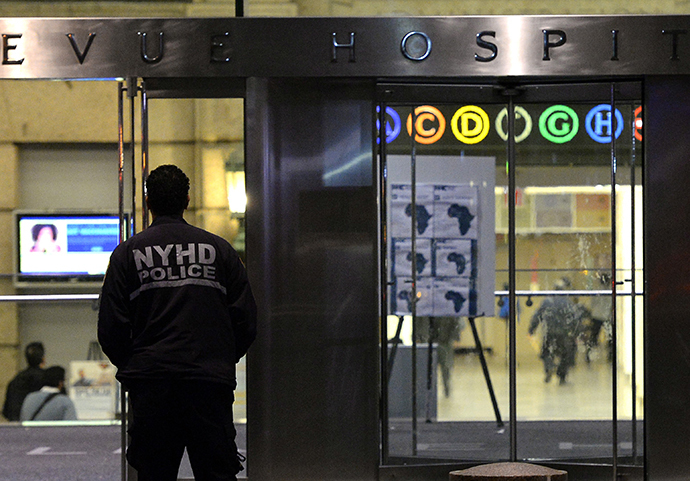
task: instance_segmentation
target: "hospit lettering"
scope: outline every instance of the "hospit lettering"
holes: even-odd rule
[[[179,244],[174,244],[146,246],[143,250],[139,249],[133,249],[133,256],[139,279],[143,283],[167,280],[180,280],[190,278],[199,278],[209,280],[216,280],[216,268],[214,264],[217,252],[214,246],[204,243],[188,243],[187,245]]]
[[[426,60],[431,55],[433,37],[423,31],[412,30],[399,39],[400,53],[408,59],[417,62]],[[474,42],[478,50],[472,52],[475,62],[492,62],[500,56],[501,42],[510,42],[510,38],[501,38],[501,33],[493,30],[484,30],[474,34]],[[152,33],[139,31],[139,56],[144,63],[153,64],[161,62],[165,56],[165,36],[163,31]],[[26,59],[19,53],[23,48],[24,33],[0,33],[2,40],[2,65],[22,66]],[[233,45],[230,32],[226,32],[210,34],[207,40],[210,51],[209,63],[228,63],[233,55]],[[332,32],[330,36],[331,62],[338,63],[340,51],[346,54],[348,62],[355,63],[356,33],[352,31],[338,33]],[[96,47],[101,39],[96,32],[92,31],[78,37],[72,32],[65,33],[67,45],[71,48],[79,64],[84,64],[91,50]],[[551,61],[551,55],[557,49],[567,44],[568,36],[565,30],[553,28],[541,29],[542,61]],[[681,60],[681,39],[690,32],[685,28],[664,28],[657,33],[667,40],[669,60],[676,61]],[[613,29],[606,33],[610,35],[611,61],[619,61],[620,30]],[[154,36],[153,42],[147,37]]]

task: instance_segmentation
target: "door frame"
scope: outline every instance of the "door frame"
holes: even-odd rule
[[[387,106],[415,106],[433,104],[505,104],[510,113],[518,103],[559,102],[608,102],[614,112],[617,101],[634,101],[643,103],[642,79],[624,81],[588,79],[570,79],[561,83],[549,81],[536,82],[532,79],[514,79],[498,78],[484,83],[456,82],[383,82],[376,85],[376,126],[385,126]],[[532,291],[516,291],[515,247],[516,231],[515,218],[516,166],[515,137],[508,134],[506,149],[509,186],[509,290],[509,347],[510,411],[509,418],[510,458],[496,461],[520,461],[517,454],[517,440],[516,331],[517,313],[515,308],[517,296],[529,296]],[[380,264],[380,291],[385,294],[389,283],[387,263],[386,186],[386,129],[380,127],[375,151],[380,158],[379,174],[380,222]],[[643,465],[619,465],[618,448],[612,448],[611,461],[597,467],[571,460],[544,459],[542,463],[555,467],[565,467],[569,472],[585,470],[603,479],[612,472],[615,480],[619,474],[640,480],[643,475]],[[399,473],[401,468],[387,463],[388,433],[387,407],[388,363],[388,349],[381,349],[382,422],[382,469]],[[617,272],[616,259],[616,136],[612,135],[609,143],[611,155],[611,275],[615,281]],[[618,445],[617,388],[617,362],[612,364],[612,446]],[[613,337],[616,338],[616,310],[617,286],[623,283],[623,279],[612,284],[611,294],[613,307],[612,322]],[[637,412],[633,401],[633,446],[637,444]],[[636,390],[635,339],[633,334],[633,398]],[[386,322],[382,322],[381,345],[386,346],[388,337]],[[381,313],[388,313],[387,295],[381,295]],[[515,131],[514,117],[508,116],[508,131]],[[414,456],[407,460],[407,464],[424,463]],[[413,440],[416,430],[416,418],[412,416]],[[636,293],[635,276],[632,276],[632,292]],[[635,306],[637,297],[641,294],[632,295],[632,305]],[[412,150],[412,165],[414,170],[414,144]],[[631,238],[635,239],[635,222]],[[631,182],[635,183],[634,166]],[[615,342],[612,356],[616,359]],[[637,269],[633,260],[633,272]]]

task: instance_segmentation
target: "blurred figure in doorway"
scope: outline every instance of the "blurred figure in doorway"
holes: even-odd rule
[[[544,365],[545,376],[544,381],[549,383],[554,373],[558,376],[560,384],[565,384],[569,370],[574,366],[577,349],[577,339],[583,320],[587,313],[585,309],[577,304],[565,294],[546,297],[532,318],[528,331],[529,336],[533,336],[539,326],[541,326],[542,336],[542,343],[540,356]],[[566,277],[557,281],[554,286],[554,290],[564,290],[570,286],[570,282]]]
[[[437,357],[442,379],[444,392],[445,397],[449,397],[452,389],[451,376],[454,364],[455,348],[455,342],[459,341],[462,330],[465,328],[466,323],[463,318],[453,317],[431,317],[419,316],[415,328],[416,338],[418,342],[431,343],[436,345]]]

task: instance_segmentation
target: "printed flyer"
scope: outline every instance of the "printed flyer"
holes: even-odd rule
[[[474,316],[477,312],[475,286],[477,274],[476,264],[479,217],[477,188],[470,185],[448,184],[418,184],[415,193],[416,224],[415,229],[415,250],[412,249],[412,226],[411,215],[413,207],[410,184],[391,184],[391,257],[393,294],[391,298],[392,312],[398,316],[412,313],[412,301],[411,288],[413,268],[416,268],[417,293],[415,311],[418,316]]]

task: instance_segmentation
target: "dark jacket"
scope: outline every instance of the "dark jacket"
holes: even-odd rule
[[[256,335],[256,306],[244,266],[236,252],[228,242],[213,234],[190,225],[180,216],[160,216],[145,230],[119,245],[112,254],[101,294],[98,327],[98,338],[104,352],[118,369],[117,377],[127,386],[127,379],[173,379],[200,380],[235,385],[235,364],[246,352]]]
[[[544,333],[544,337],[565,336],[571,336],[574,340],[580,331],[582,322],[586,315],[584,308],[574,302],[566,296],[557,296],[553,297],[546,297],[538,309],[533,316],[528,331],[532,336],[541,322]]]
[[[18,421],[20,418],[20,412],[23,401],[29,393],[40,390],[43,385],[43,378],[44,370],[39,367],[29,367],[16,375],[8,384],[2,413],[5,418],[10,421]]]

